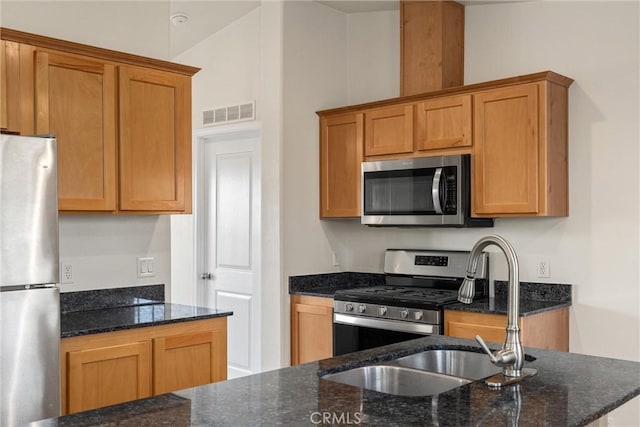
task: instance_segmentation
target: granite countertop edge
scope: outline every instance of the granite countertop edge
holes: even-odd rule
[[[66,312],[61,313],[61,331],[60,335],[62,339],[96,334],[105,333],[149,327],[229,316],[233,315],[232,311],[163,302],[158,301],[151,303],[132,306],[111,307],[107,308]],[[173,317],[139,321],[130,319],[132,310],[145,308],[162,307],[162,312],[179,313]],[[90,325],[82,325],[90,321]]]

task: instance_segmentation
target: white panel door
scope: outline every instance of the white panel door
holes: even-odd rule
[[[201,294],[205,305],[234,312],[228,320],[228,378],[233,378],[258,372],[260,368],[260,292],[259,281],[260,213],[258,147],[260,137],[240,134],[229,136],[209,138],[204,142],[204,184],[205,206],[204,231],[205,270],[211,277],[202,281],[203,287]]]

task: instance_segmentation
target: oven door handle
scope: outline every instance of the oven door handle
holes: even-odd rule
[[[436,169],[433,180],[431,194],[432,192],[432,198],[435,214],[442,214],[442,208],[440,190],[440,184],[442,177],[443,169],[444,168],[440,167]]]
[[[336,313],[334,316],[334,323],[357,326],[369,327],[379,329],[427,335],[430,334],[439,334],[438,327],[430,324],[424,324],[400,321],[376,319],[364,317],[352,316]]]

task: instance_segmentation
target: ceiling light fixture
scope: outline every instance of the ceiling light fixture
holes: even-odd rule
[[[184,13],[177,13],[172,15],[171,14],[170,19],[171,23],[175,26],[180,26],[186,24],[189,20],[190,19],[188,15]]]

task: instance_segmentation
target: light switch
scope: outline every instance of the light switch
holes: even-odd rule
[[[138,271],[137,277],[142,278],[151,277],[155,277],[154,266],[154,257],[138,257],[137,262]]]

